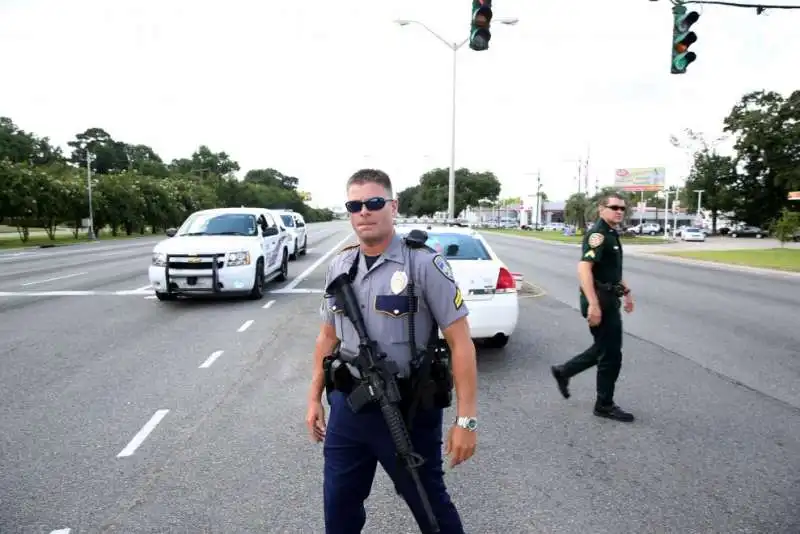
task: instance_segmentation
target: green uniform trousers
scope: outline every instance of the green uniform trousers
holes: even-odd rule
[[[620,372],[622,360],[622,319],[620,311],[621,304],[619,298],[612,291],[596,288],[602,316],[600,324],[589,329],[595,341],[590,347],[567,362],[562,367],[562,373],[565,378],[570,378],[597,364],[597,405],[606,407],[613,405],[615,386]],[[588,301],[581,292],[580,300],[582,316],[588,318]]]

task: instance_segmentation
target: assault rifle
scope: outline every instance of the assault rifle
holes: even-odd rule
[[[432,532],[436,533],[440,531],[426,492],[419,477],[418,469],[424,462],[424,458],[414,451],[402,414],[397,405],[402,399],[396,379],[398,367],[394,362],[386,359],[386,354],[379,352],[377,343],[369,338],[364,320],[348,273],[343,273],[332,280],[326,289],[327,295],[334,295],[344,307],[345,314],[352,323],[359,338],[358,354],[354,362],[361,375],[357,385],[346,399],[353,412],[358,412],[369,403],[377,402],[388,427],[399,458],[410,475],[422,502]]]

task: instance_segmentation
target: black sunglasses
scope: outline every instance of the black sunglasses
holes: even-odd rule
[[[625,206],[615,205],[607,205],[606,207],[614,211],[620,211],[624,212],[626,209],[626,207]]]
[[[349,213],[360,213],[362,209],[365,205],[368,211],[378,211],[384,208],[387,202],[392,200],[381,197],[373,197],[364,201],[356,200],[346,201],[345,206]]]

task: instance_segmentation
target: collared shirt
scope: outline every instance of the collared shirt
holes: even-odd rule
[[[460,290],[456,285],[450,266],[444,257],[428,249],[410,249],[396,233],[385,251],[368,270],[363,254],[358,254],[358,271],[352,285],[361,309],[369,338],[377,342],[380,351],[386,353],[388,359],[394,361],[400,369],[400,376],[409,376],[411,356],[408,323],[410,305],[408,297],[408,281],[413,280],[419,310],[415,317],[415,340],[418,350],[427,346],[434,324],[442,330],[469,313]],[[344,309],[334,296],[326,294],[320,310],[323,320],[335,327],[343,359],[352,360],[358,352],[359,339],[355,329],[344,313]],[[335,256],[329,265],[326,277],[326,287],[336,276],[349,271],[358,250],[358,245],[351,245]]]
[[[616,230],[609,225],[606,221],[600,218],[585,235],[583,241],[581,261],[586,261],[593,264],[592,271],[594,278],[597,282],[614,284],[619,283],[622,279],[623,252],[620,238]]]

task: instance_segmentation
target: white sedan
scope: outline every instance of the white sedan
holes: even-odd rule
[[[706,241],[706,234],[702,229],[693,227],[686,227],[681,230],[681,240],[686,241]]]
[[[456,282],[460,288],[469,310],[468,320],[473,339],[482,341],[486,347],[501,348],[507,344],[517,325],[519,314],[519,303],[515,280],[511,272],[480,234],[469,228],[455,227],[398,226],[396,230],[400,235],[405,235],[411,230],[417,228],[427,232],[428,238],[426,244],[444,256],[452,268]]]

